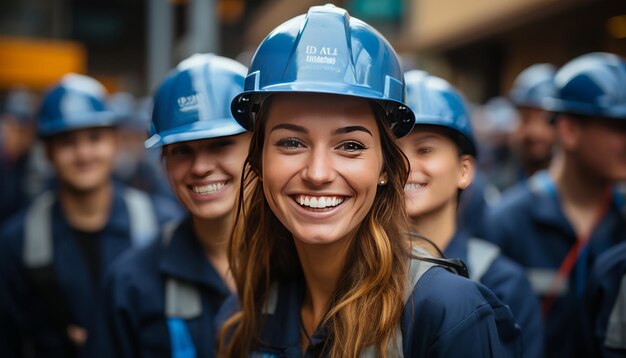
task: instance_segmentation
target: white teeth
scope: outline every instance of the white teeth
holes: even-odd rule
[[[192,190],[197,194],[206,195],[218,191],[224,187],[226,183],[224,182],[219,182],[221,183],[217,183],[199,186],[192,186]]]
[[[411,183],[407,183],[404,188],[404,191],[407,192],[416,191],[426,186],[426,184],[419,184]]]
[[[298,195],[295,200],[302,206],[314,208],[321,208],[334,207],[342,203],[345,199],[338,197],[308,197],[310,196]]]

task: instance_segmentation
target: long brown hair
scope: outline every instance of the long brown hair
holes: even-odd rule
[[[374,346],[380,356],[387,357],[387,347],[401,321],[407,277],[409,250],[408,242],[403,234],[407,231],[403,188],[408,177],[409,164],[406,157],[396,144],[392,133],[384,121],[384,113],[378,104],[372,103],[372,108],[377,119],[384,161],[383,171],[387,174],[388,184],[378,187],[374,203],[354,234],[357,239],[352,241],[351,254],[340,275],[339,284],[331,298],[328,312],[320,324],[326,328],[328,336],[324,350],[330,357],[356,356],[367,346]],[[271,98],[266,100],[255,122],[254,132],[242,181],[247,203],[240,202],[238,219],[235,232],[230,242],[229,259],[237,287],[241,309],[226,322],[221,332],[219,357],[246,357],[256,348],[259,342],[262,323],[262,308],[267,298],[272,283],[302,271],[291,235],[275,216],[267,203],[259,176],[261,172],[265,124]]]

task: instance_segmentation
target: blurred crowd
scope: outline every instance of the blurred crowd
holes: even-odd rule
[[[237,212],[236,200],[244,164],[254,158],[244,120],[231,115],[231,101],[244,89],[245,67],[233,60],[211,55],[195,55],[182,62],[165,78],[154,96],[139,97],[127,92],[108,93],[102,84],[87,75],[68,74],[42,94],[20,86],[5,93],[0,118],[0,357],[79,356],[214,356],[214,338],[203,340],[202,335],[217,336],[214,320],[222,302],[237,288],[238,278],[229,276],[226,243]],[[626,357],[626,227],[624,185],[626,178],[626,60],[610,53],[590,53],[573,59],[561,67],[544,63],[534,64],[518,74],[509,92],[480,104],[467,102],[465,96],[444,80],[417,70],[406,73],[406,102],[415,114],[414,131],[397,141],[412,166],[405,192],[409,199],[414,191],[429,190],[443,202],[423,208],[406,200],[412,235],[432,241],[441,257],[464,260],[468,277],[490,289],[509,308],[518,325],[527,357]],[[450,138],[458,150],[458,168],[469,168],[452,187],[440,189],[452,175],[428,161],[413,136],[423,133]],[[233,197],[219,209],[203,207],[202,201],[212,201],[216,191]],[[297,326],[313,347],[316,336]],[[214,172],[222,173],[220,180],[201,180]],[[441,214],[450,202],[455,206],[448,217]],[[381,188],[394,178],[381,178]],[[428,223],[442,223],[435,230]],[[415,196],[425,203],[431,198]]]

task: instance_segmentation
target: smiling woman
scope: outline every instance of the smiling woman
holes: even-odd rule
[[[174,192],[188,213],[182,221],[168,224],[161,240],[139,250],[132,251],[123,257],[111,272],[106,291],[108,333],[104,338],[111,350],[101,355],[116,357],[150,356],[155,357],[200,357],[213,356],[215,349],[213,317],[234,287],[227,260],[227,242],[232,229],[242,169],[248,150],[250,135],[232,117],[229,106],[231,97],[242,89],[246,67],[233,60],[210,54],[196,54],[180,63],[168,76],[157,90],[152,120],[156,133],[145,143],[149,147],[163,147],[163,157],[167,176]]]
[[[328,5],[311,8],[306,16],[299,16],[280,26],[262,42],[253,59],[244,91],[232,101],[233,114],[242,125],[253,132],[241,191],[250,194],[240,204],[235,233],[231,239],[229,258],[239,297],[225,302],[217,319],[223,323],[219,357],[346,357],[369,356],[395,357],[412,356],[509,356],[515,354],[518,331],[508,310],[487,290],[438,266],[421,261],[429,255],[406,237],[407,228],[403,192],[408,175],[408,161],[394,140],[410,131],[415,118],[404,102],[404,80],[395,52],[383,37],[368,25],[349,16],[345,10]],[[319,49],[332,58],[332,63],[318,64],[305,55]]]

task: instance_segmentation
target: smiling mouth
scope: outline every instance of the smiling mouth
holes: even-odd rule
[[[407,183],[404,188],[404,191],[407,192],[411,192],[418,191],[426,187],[428,185],[426,184],[408,183]]]
[[[222,189],[227,183],[226,181],[222,182],[221,182],[204,185],[192,185],[191,188],[194,193],[201,195],[206,195],[214,193]]]
[[[298,204],[302,207],[309,209],[328,209],[336,207],[343,203],[346,197],[340,196],[319,196],[297,195],[291,196],[297,204]]]

